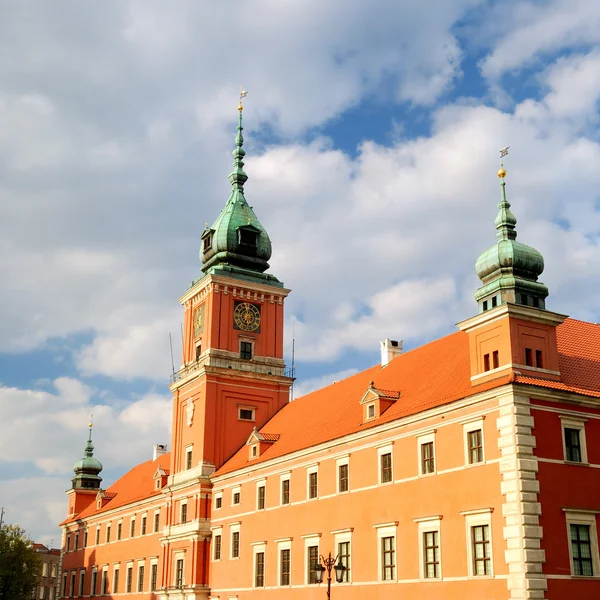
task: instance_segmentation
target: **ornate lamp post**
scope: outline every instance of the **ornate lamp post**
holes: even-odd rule
[[[328,576],[327,583],[327,598],[330,600],[331,574],[332,568],[335,572],[336,581],[340,584],[343,580],[344,574],[347,568],[341,561],[341,557],[337,556],[333,558],[330,551],[327,558],[320,554],[319,562],[315,568],[316,576],[316,582],[320,584],[323,582],[323,575],[326,570]]]

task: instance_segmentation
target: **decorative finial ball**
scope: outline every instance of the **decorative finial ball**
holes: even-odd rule
[[[243,105],[240,103],[238,106],[238,110],[241,111],[243,111]]]
[[[506,176],[506,169],[503,167],[501,167],[498,171],[497,173],[498,177],[503,178]]]
[[[92,428],[93,426],[93,424],[90,420],[89,424],[89,428]]]

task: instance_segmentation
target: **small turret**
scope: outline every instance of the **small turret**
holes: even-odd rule
[[[73,489],[100,489],[100,484],[102,479],[99,475],[103,468],[99,460],[93,457],[94,446],[92,442],[92,423],[90,420],[89,427],[89,436],[84,451],[84,457],[75,463],[73,467],[75,474],[74,478],[72,479]]]
[[[479,256],[475,269],[483,284],[475,293],[475,297],[478,302],[480,313],[505,303],[511,303],[545,309],[545,300],[548,295],[548,288],[542,283],[537,281],[544,268],[544,258],[536,249],[516,241],[517,234],[516,227],[517,219],[510,210],[510,205],[506,198],[505,181],[506,171],[502,165],[498,172],[501,182],[501,201],[498,206],[499,212],[495,220],[498,242]]]

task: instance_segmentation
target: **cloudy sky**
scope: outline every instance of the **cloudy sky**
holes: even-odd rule
[[[137,462],[151,457],[152,443],[170,441],[169,332],[173,334],[177,353],[182,311],[177,299],[200,273],[199,236],[206,222],[212,222],[227,199],[239,85],[249,90],[245,112],[247,197],[273,240],[272,272],[293,290],[287,305],[286,354],[296,338],[297,395],[378,362],[378,340],[397,337],[409,348],[453,331],[455,323],[475,313],[475,259],[493,240],[498,197],[498,148],[509,145],[507,192],[518,220],[519,239],[538,248],[547,259],[543,280],[550,288],[549,308],[595,322],[600,315],[599,200],[600,3],[583,0],[429,0],[319,0],[185,1],[118,0],[101,2],[0,0],[0,501],[7,521],[21,523],[38,541],[59,543],[58,522],[64,517],[72,464],[82,455],[89,412],[94,412],[96,455],[104,464],[107,485]]]

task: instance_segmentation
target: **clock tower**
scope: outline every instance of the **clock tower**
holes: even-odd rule
[[[268,234],[245,199],[244,185],[248,177],[243,169],[245,152],[243,148],[242,123],[243,106],[240,100],[232,173],[228,176],[232,189],[226,204],[212,226],[206,226],[201,236],[200,255],[203,275],[193,283],[180,300],[184,308],[182,367],[173,377],[171,387],[174,397],[172,460],[171,471],[173,475],[201,466],[207,469],[217,468],[242,446],[254,428],[259,428],[289,401],[289,390],[293,380],[286,371],[283,356],[284,300],[289,292],[275,276],[266,273],[272,248]]]

